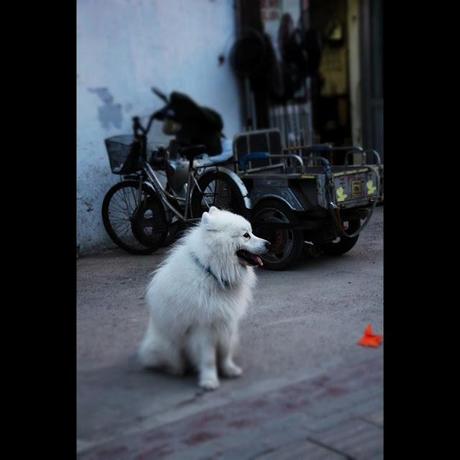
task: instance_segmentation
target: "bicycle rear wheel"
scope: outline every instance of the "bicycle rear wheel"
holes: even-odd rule
[[[139,182],[134,180],[128,180],[116,184],[109,190],[104,199],[102,207],[102,217],[104,226],[110,238],[116,245],[132,254],[151,254],[162,245],[166,237],[168,228],[163,207],[158,197],[151,194],[145,184],[139,194]]]

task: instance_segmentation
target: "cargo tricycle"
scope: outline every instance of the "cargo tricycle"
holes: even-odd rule
[[[272,243],[270,252],[263,257],[264,267],[280,271],[292,265],[306,252],[313,254],[341,255],[350,250],[357,243],[360,233],[368,223],[379,200],[381,163],[379,154],[373,150],[366,150],[356,146],[345,146],[335,147],[329,144],[283,147],[279,130],[269,129],[242,133],[234,137],[233,146],[235,171],[246,187],[250,205],[250,217],[254,233]],[[345,159],[342,165],[332,165],[334,154],[340,153]]]

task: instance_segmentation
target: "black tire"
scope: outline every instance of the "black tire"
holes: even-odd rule
[[[265,268],[272,270],[283,270],[288,268],[298,261],[303,252],[304,240],[302,230],[291,228],[274,229],[263,225],[267,222],[284,223],[296,225],[298,223],[298,219],[294,212],[282,201],[274,199],[270,199],[259,203],[254,209],[252,215],[252,221],[253,231],[256,236],[266,239],[272,244],[269,252],[261,257]]]
[[[334,243],[332,242],[322,245],[322,250],[326,255],[335,256],[339,256],[344,254],[349,251],[354,247],[358,240],[359,234],[354,237],[350,238],[346,237],[340,237],[340,240]],[[358,230],[360,226],[360,220],[354,220],[349,222],[348,223],[348,228],[347,230],[350,234]]]
[[[147,187],[143,185],[141,201],[138,198],[139,182],[134,180],[127,180],[116,184],[109,190],[104,198],[102,208],[102,216],[104,227],[112,241],[121,248],[132,254],[146,255],[152,253],[164,244],[168,231],[164,210],[159,198],[151,194]]]
[[[204,174],[198,181],[199,189],[195,187],[192,194],[191,201],[191,210],[193,218],[198,218],[212,206],[216,206],[218,209],[227,210],[247,218],[248,214],[244,202],[244,198],[236,183],[226,174],[219,171],[211,171]]]
[[[163,243],[163,246],[168,246],[172,244],[183,236],[184,231],[186,227],[184,226],[182,222],[178,221],[169,224],[168,229],[168,233]]]

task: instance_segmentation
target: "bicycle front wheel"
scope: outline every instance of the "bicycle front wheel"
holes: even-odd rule
[[[247,212],[242,194],[235,182],[227,175],[221,172],[209,171],[202,176],[198,181],[198,187],[194,188],[191,199],[191,205],[192,215],[195,219],[201,217],[204,212],[209,210],[210,206],[215,206],[220,209],[229,211],[247,217]]]
[[[134,180],[128,180],[116,184],[109,190],[104,199],[102,207],[102,217],[104,226],[110,238],[116,245],[132,254],[151,254],[163,244],[167,234],[167,223],[163,207],[158,197],[151,194],[145,185],[139,190],[139,182]]]

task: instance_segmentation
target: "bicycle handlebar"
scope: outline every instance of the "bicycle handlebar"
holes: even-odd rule
[[[167,104],[169,103],[168,97],[162,92],[158,89],[154,87],[151,88],[151,89],[153,93]]]
[[[140,117],[136,116],[132,118],[132,123],[133,121],[132,128],[135,136],[136,138],[139,134],[139,130],[142,134],[146,134],[144,129],[140,121]]]
[[[136,137],[139,135],[139,131],[143,136],[147,135],[150,130],[154,120],[157,119],[161,119],[165,114],[168,108],[169,100],[167,96],[155,87],[152,87],[151,89],[153,93],[157,95],[157,96],[167,104],[163,108],[153,113],[149,118],[146,128],[143,127],[138,116],[133,117],[133,130]]]
[[[154,120],[157,119],[160,114],[165,109],[161,109],[161,110],[154,112],[149,118],[146,128],[143,127],[138,116],[136,116],[132,118],[133,122],[133,131],[136,138],[139,134],[140,131],[141,135],[147,135],[150,130]]]

